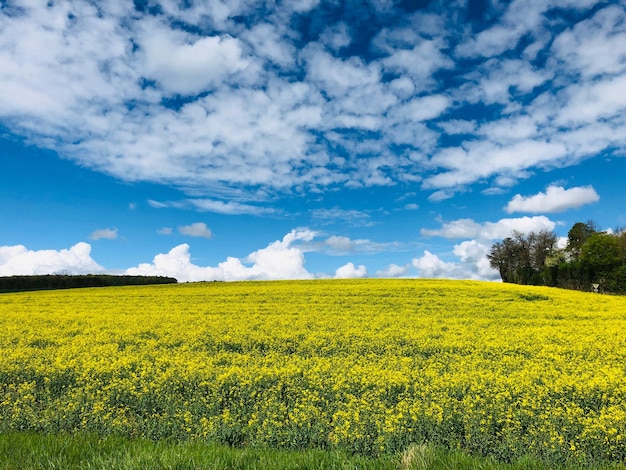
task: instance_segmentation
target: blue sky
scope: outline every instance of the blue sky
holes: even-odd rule
[[[58,273],[124,273],[174,276],[181,281],[345,277],[433,277],[498,280],[485,258],[492,244],[514,231],[553,230],[562,238],[576,221],[594,220],[604,230],[626,225],[626,1],[560,0],[510,0],[407,1],[373,0],[263,2],[254,0],[162,1],[0,0],[0,275]]]

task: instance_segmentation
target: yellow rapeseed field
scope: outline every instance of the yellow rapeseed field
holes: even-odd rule
[[[433,443],[508,460],[527,454],[552,462],[626,461],[626,298],[546,288],[462,281],[372,279],[190,284],[29,292],[0,295],[0,431],[83,432],[160,438],[213,440],[253,446],[341,448],[368,454],[400,451],[413,443]]]

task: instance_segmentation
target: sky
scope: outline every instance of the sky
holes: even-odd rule
[[[626,1],[581,0],[331,0],[258,1],[254,0],[137,0],[133,2],[69,0],[0,0],[0,275],[101,273],[170,276],[185,281],[354,277],[407,277],[500,280],[485,257],[494,243],[516,231],[553,230],[562,240],[575,222],[592,220],[603,230],[626,226]]]

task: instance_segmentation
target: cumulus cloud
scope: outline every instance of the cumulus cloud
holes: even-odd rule
[[[380,277],[400,277],[406,275],[410,267],[407,265],[402,266],[392,263],[386,269],[376,271],[376,275]]]
[[[91,257],[91,245],[81,242],[68,249],[56,250],[30,250],[22,245],[0,247],[0,276],[24,275],[65,274],[86,274],[103,272],[104,268],[94,261]]]
[[[560,186],[550,185],[546,191],[532,196],[523,196],[519,194],[515,195],[509,202],[505,208],[506,212],[549,213],[561,212],[599,201],[600,198],[592,186],[577,187],[566,189]]]
[[[350,262],[336,269],[334,278],[361,278],[367,276],[367,269],[365,265],[360,265],[357,267],[351,262]]]
[[[96,230],[90,234],[89,238],[92,240],[107,239],[116,239],[118,236],[118,228],[112,229],[107,228],[103,229]]]
[[[444,261],[437,255],[426,250],[422,256],[412,260],[412,266],[417,269],[419,277],[434,278],[489,280],[495,281],[500,279],[498,271],[490,267],[487,257],[490,247],[475,240],[463,242],[454,246],[453,255],[458,259],[451,261]]]
[[[436,255],[427,250],[426,250],[420,258],[413,259],[412,264],[418,271],[420,277],[429,278],[452,278],[456,277],[455,271],[458,271],[458,267],[453,263],[443,261]]]
[[[195,237],[200,237],[210,239],[212,236],[212,231],[208,228],[206,224],[201,222],[197,222],[189,225],[184,226],[180,226],[178,229],[181,234],[190,236]]]
[[[440,229],[421,229],[421,235],[429,237],[436,236],[451,239],[470,239],[491,240],[500,239],[510,236],[511,232],[515,230],[523,233],[527,233],[532,231],[537,232],[544,230],[552,231],[556,227],[556,223],[545,216],[540,216],[526,217],[516,218],[505,218],[501,219],[496,222],[486,222],[482,224],[476,222],[472,219],[466,218],[444,223]]]
[[[151,263],[143,263],[136,267],[125,270],[128,275],[154,275],[175,277],[179,282],[209,281],[216,280],[229,281],[244,280],[279,279],[309,279],[314,277],[306,270],[304,252],[297,246],[298,242],[311,241],[316,233],[312,231],[304,229],[292,231],[279,240],[269,244],[266,248],[260,249],[251,253],[244,259],[229,257],[224,261],[213,267],[205,267],[196,265],[191,262],[190,245],[182,244],[172,248],[169,252],[156,255]]]
[[[456,220],[442,224],[441,229],[422,229],[421,234],[428,237],[442,237],[448,239],[459,239],[463,241],[454,245],[451,253],[445,253],[449,260],[444,260],[438,255],[426,250],[421,257],[413,259],[412,264],[418,271],[420,277],[486,280],[500,280],[499,272],[491,267],[487,256],[491,248],[492,241],[509,237],[513,231],[524,233],[554,230],[556,223],[544,216],[532,216],[534,217],[504,218],[494,222],[479,223],[469,218]]]

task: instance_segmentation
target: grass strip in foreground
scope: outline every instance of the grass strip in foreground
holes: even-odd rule
[[[217,470],[240,469],[244,470],[333,469],[403,470],[416,469],[546,470],[555,468],[525,457],[512,464],[506,464],[489,459],[469,456],[457,451],[449,451],[426,445],[411,445],[403,453],[373,458],[360,456],[338,451],[310,450],[292,451],[251,448],[236,448],[215,443],[155,441],[111,436],[103,438],[93,434],[63,435],[24,433],[0,434],[0,470],[61,470],[85,469],[130,470],[159,469],[169,470]],[[567,466],[562,469],[583,469],[579,466]],[[616,469],[625,467],[611,466],[597,469]]]

